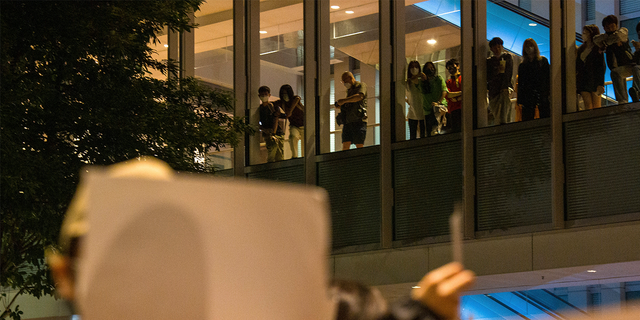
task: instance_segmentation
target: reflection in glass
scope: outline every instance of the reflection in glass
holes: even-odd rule
[[[321,142],[320,151],[324,153],[338,151],[343,149],[343,134],[346,134],[345,138],[353,139],[356,132],[357,144],[349,144],[351,149],[361,146],[379,145],[379,128],[380,121],[379,110],[379,33],[378,0],[366,0],[355,3],[351,1],[339,0],[331,0],[329,5],[333,8],[330,12],[330,63],[331,67],[330,106],[320,106],[321,126],[325,126],[328,136],[320,136]],[[335,103],[347,97],[349,89],[344,86],[342,75],[346,72],[351,72],[357,87],[361,83],[366,86],[366,97],[362,104],[366,104],[366,120],[362,116],[359,120],[360,127],[354,129],[351,124],[346,127],[350,132],[345,133],[345,126],[336,124],[336,118],[340,113],[340,109],[335,107]],[[363,137],[365,141],[358,141]]]
[[[263,1],[260,8],[260,86],[268,86],[271,91],[269,102],[280,117],[280,125],[283,129],[282,141],[281,146],[284,160],[295,158],[303,156],[304,118],[304,94],[303,7],[302,2],[291,5],[285,2],[277,1],[268,2]],[[265,139],[265,135],[262,135],[258,145],[256,140],[249,148],[251,164],[267,163],[268,143]],[[259,106],[251,106],[251,115],[255,114]],[[258,121],[259,117],[252,117],[252,121]]]
[[[447,108],[452,102],[457,114],[462,110],[456,107],[461,104],[460,96],[461,78],[458,72],[463,66],[456,62],[458,69],[452,69],[453,74],[447,70],[446,65],[451,59],[460,60],[460,0],[429,0],[427,1],[405,1],[405,55],[407,62],[414,61],[411,66],[405,65],[407,69],[405,83],[407,102],[405,106],[406,128],[406,139],[420,138],[457,131],[451,117],[451,111]],[[411,70],[414,64],[420,64],[420,74],[413,75]],[[433,70],[434,74],[428,74],[425,69]],[[449,91],[457,92],[449,96]]]
[[[199,11],[195,13],[195,21],[199,26],[194,29],[195,45],[195,55],[194,74],[196,78],[209,87],[233,93],[233,21],[232,16],[233,0],[218,0],[203,3]],[[205,160],[214,163],[216,170],[228,174],[232,174],[233,163],[233,147],[227,147],[220,150],[209,150]]]

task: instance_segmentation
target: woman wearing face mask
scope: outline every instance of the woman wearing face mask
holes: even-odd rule
[[[549,97],[550,87],[549,65],[548,60],[544,57],[540,56],[540,51],[535,41],[531,38],[524,40],[523,49],[523,61],[518,68],[518,86],[517,103],[522,105],[522,120],[533,120],[535,113],[535,107],[538,106],[540,118],[545,118],[550,116],[550,108]]]
[[[410,140],[415,140],[417,136],[418,125],[420,129],[420,137],[422,138],[426,137],[425,126],[425,121],[423,107],[423,99],[424,99],[422,91],[423,84],[421,83],[426,79],[426,75],[420,71],[420,63],[417,61],[410,61],[408,68],[407,79],[405,83],[407,100],[406,100],[409,105],[409,110],[407,114],[409,128]]]
[[[601,108],[601,100],[600,96],[604,91],[604,79],[606,69],[604,55],[600,48],[594,44],[593,37],[600,34],[599,29],[596,25],[588,25],[583,28],[582,35],[584,42],[577,50],[576,65],[576,81],[577,91],[583,98],[585,109]]]
[[[444,79],[436,73],[435,65],[431,61],[424,63],[423,70],[426,76],[426,80],[423,83],[422,89],[424,97],[423,104],[423,108],[425,119],[426,132],[428,136],[431,136],[434,126],[437,127],[438,123],[433,108],[440,105],[447,106],[447,102],[445,98],[448,92]],[[433,132],[434,134],[438,134],[437,132]]]
[[[289,121],[289,139],[290,149],[292,153],[292,158],[297,158],[299,153],[298,145],[298,141],[302,141],[301,147],[302,151],[300,155],[304,156],[304,107],[299,96],[294,95],[292,87],[286,83],[279,89],[279,97],[287,118]]]

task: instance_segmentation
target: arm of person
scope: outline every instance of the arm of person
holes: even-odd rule
[[[273,114],[274,114],[273,121],[272,132],[274,135],[277,131],[277,130],[279,123],[278,123],[281,112],[280,111],[280,107],[272,104],[271,106]]]
[[[358,102],[364,99],[364,94],[360,92],[342,99],[339,99],[336,103],[338,107],[339,107],[347,103],[351,103]]]
[[[613,34],[609,36],[610,44],[618,43],[616,44],[621,45],[623,44],[621,43],[628,42],[628,32],[627,28],[622,27],[614,32]]]
[[[452,98],[460,97],[462,95],[462,91],[458,91],[454,92],[449,91],[446,95],[446,97],[451,99]]]
[[[503,82],[504,87],[510,87],[512,86],[511,81],[513,73],[513,60],[511,55],[507,54],[505,70],[505,77],[503,78],[504,82],[504,84]]]
[[[459,262],[451,262],[426,274],[411,292],[411,298],[425,306],[436,314],[442,319],[451,320],[458,319],[460,303],[460,297],[462,293],[472,287],[475,282],[475,274],[471,271],[465,269]]]

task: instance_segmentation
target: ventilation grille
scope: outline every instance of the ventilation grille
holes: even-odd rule
[[[565,139],[567,214],[569,220],[640,212],[640,112],[630,112],[601,118],[576,121],[565,124]]]
[[[636,0],[620,0],[620,14],[624,14],[622,15],[640,12],[640,1]]]
[[[334,249],[349,246],[376,243],[380,242],[381,217],[380,170],[380,157],[378,153],[350,158],[323,162],[318,164],[318,185],[326,189],[329,195],[331,205],[332,237]]]
[[[551,223],[551,173],[550,148],[551,140],[549,127],[542,127],[511,133],[477,138],[476,142],[477,156],[476,188],[477,198],[477,230],[481,231],[547,223]]]
[[[301,183],[305,183],[304,169],[304,165],[298,165],[296,166],[278,168],[256,172],[249,173],[247,178],[254,179],[262,179],[279,181],[284,182]]]
[[[418,239],[449,234],[448,219],[453,210],[453,204],[462,199],[462,158],[460,141],[454,141],[425,147],[399,150],[394,153],[394,196],[395,200],[394,221],[394,240]]]

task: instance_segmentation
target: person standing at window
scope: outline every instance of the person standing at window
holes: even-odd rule
[[[283,154],[283,146],[284,142],[283,131],[279,121],[282,111],[280,107],[275,105],[269,101],[270,93],[270,88],[266,86],[259,87],[259,97],[261,101],[261,104],[259,108],[260,122],[260,129],[267,148],[267,162],[280,161],[284,159]]]
[[[628,38],[628,31],[625,27],[618,28],[618,18],[614,15],[610,15],[601,20],[605,33],[594,36],[593,42],[600,47],[605,48],[606,54],[606,61],[611,73],[611,78],[614,89],[615,96],[618,104],[628,103],[627,85],[626,78],[633,75],[633,96],[638,97],[637,92],[640,92],[640,67],[635,65]],[[637,98],[634,102],[638,102]]]
[[[433,134],[439,134],[438,127],[438,121],[436,118],[436,113],[440,107],[446,108],[447,102],[445,98],[448,91],[444,79],[436,73],[435,65],[431,61],[424,63],[423,70],[426,76],[426,80],[423,83],[424,102],[423,109],[425,116],[425,123],[427,136],[431,136]]]
[[[302,150],[304,150],[304,143],[303,139],[304,135],[304,107],[299,96],[294,95],[292,87],[287,84],[280,87],[279,94],[280,100],[287,118],[289,121],[289,139],[290,149],[292,153],[292,158],[297,158],[299,153],[298,146],[298,141],[302,141]]]
[[[601,33],[596,25],[588,25],[583,28],[582,35],[584,42],[577,50],[576,65],[576,82],[577,92],[582,96],[585,109],[601,108],[601,95],[604,91],[605,64],[603,51],[602,53],[599,47],[594,44],[593,38]]]
[[[451,77],[446,81],[446,85],[449,92],[447,94],[448,109],[450,113],[450,123],[447,125],[451,128],[451,132],[461,132],[461,116],[462,100],[461,93],[462,85],[459,64],[456,58],[452,58],[446,62],[446,67]]]
[[[425,120],[423,108],[423,102],[424,98],[422,90],[423,86],[422,82],[426,80],[426,76],[420,69],[420,63],[417,61],[412,61],[409,63],[408,70],[407,79],[405,83],[407,99],[407,103],[409,104],[409,109],[407,115],[409,127],[409,132],[410,140],[415,140],[417,137],[418,126],[420,133],[420,138],[426,138],[425,124]]]
[[[356,81],[355,78],[351,72],[347,71],[342,74],[342,82],[347,90],[347,98],[339,99],[335,104],[336,108],[340,109],[343,116],[344,125],[342,134],[343,150],[350,149],[351,144],[355,144],[357,148],[362,148],[366,139],[367,123],[366,106],[367,89],[365,83]]]
[[[503,51],[503,39],[496,37],[489,41],[490,49],[494,56],[487,58],[487,85],[489,101],[489,109],[494,118],[494,124],[497,125],[510,122],[511,118],[511,107],[510,94],[512,90],[513,59],[509,53]]]
[[[522,52],[523,52],[523,61],[518,68],[518,88],[517,103],[522,105],[522,120],[533,120],[535,115],[535,108],[538,107],[540,118],[546,118],[550,116],[550,111],[549,94],[550,90],[549,63],[545,57],[541,56],[536,42],[531,38],[524,40]]]

